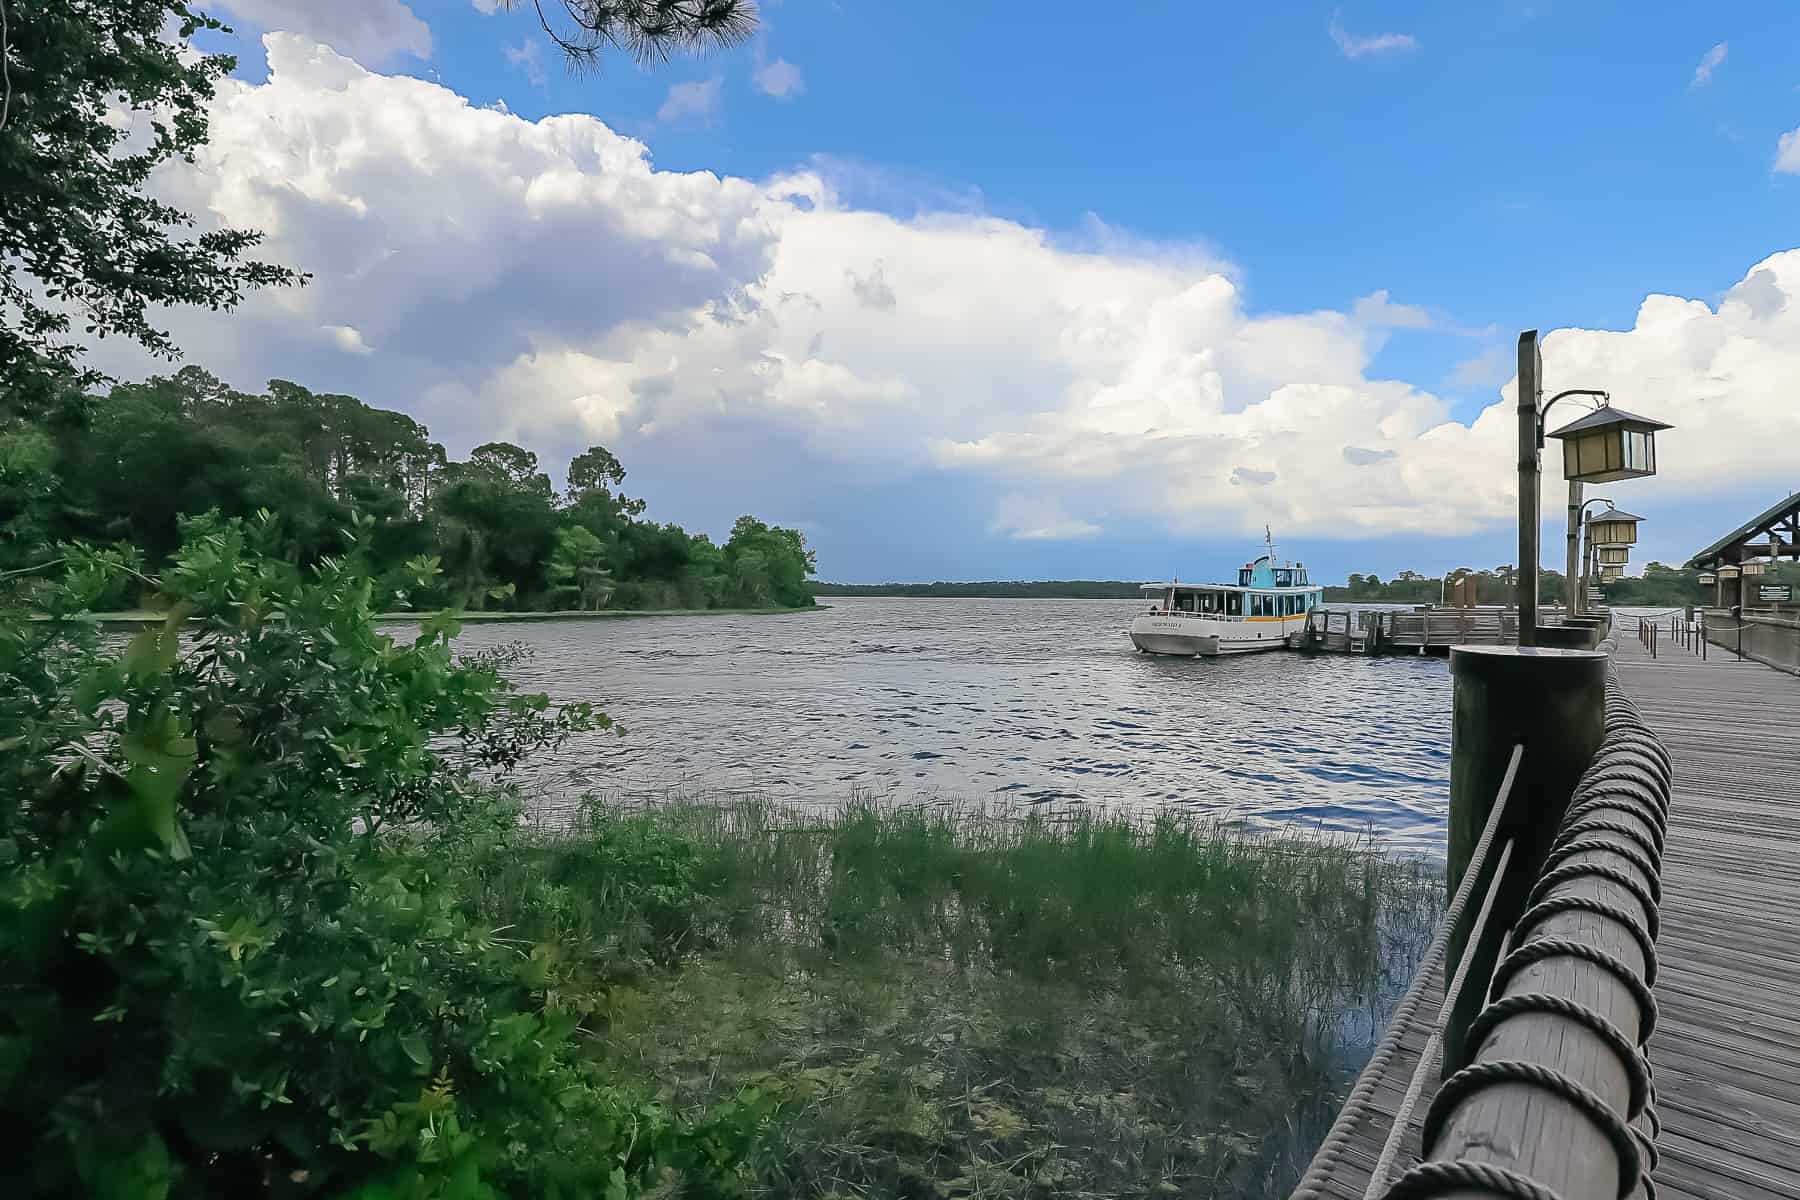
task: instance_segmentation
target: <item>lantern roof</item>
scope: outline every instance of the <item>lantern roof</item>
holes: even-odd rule
[[[1620,510],[1610,509],[1603,512],[1589,515],[1586,519],[1591,523],[1597,523],[1610,521],[1629,522],[1643,522],[1646,518]]]
[[[1561,438],[1574,434],[1588,432],[1615,425],[1629,425],[1652,431],[1672,428],[1671,425],[1607,405],[1604,405],[1548,435],[1550,437]]]

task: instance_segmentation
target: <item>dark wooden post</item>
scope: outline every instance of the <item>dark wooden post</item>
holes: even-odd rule
[[[1542,360],[1536,329],[1521,333],[1518,344],[1518,560],[1515,579],[1519,613],[1518,644],[1523,647],[1537,645],[1539,544],[1539,420],[1537,407],[1542,388]]]
[[[1451,779],[1447,859],[1447,891],[1455,895],[1488,819],[1515,744],[1526,747],[1499,838],[1515,840],[1510,884],[1495,897],[1496,929],[1511,925],[1536,877],[1578,780],[1601,742],[1605,715],[1605,653],[1591,650],[1496,646],[1453,647],[1450,662],[1454,682]],[[1464,1060],[1459,1035],[1483,1004],[1483,988],[1467,988],[1446,1027],[1444,1064],[1452,1069]],[[1490,977],[1496,956],[1491,946],[1471,965],[1470,979]],[[1458,963],[1469,935],[1466,928],[1453,931],[1447,963]]]

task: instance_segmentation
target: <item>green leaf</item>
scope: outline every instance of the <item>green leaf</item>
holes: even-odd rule
[[[179,627],[177,622],[172,618],[159,627],[146,628],[133,638],[122,659],[127,674],[133,681],[142,682],[168,669],[176,660],[179,647]]]
[[[400,1037],[399,1044],[406,1055],[421,1069],[429,1070],[431,1059],[428,1045],[422,1033],[416,1032]]]

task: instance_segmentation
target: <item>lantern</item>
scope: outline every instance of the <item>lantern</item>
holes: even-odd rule
[[[1717,580],[1717,576],[1710,572],[1703,572],[1698,577],[1698,582],[1702,585],[1709,586],[1714,584]]]
[[[1736,579],[1739,575],[1739,568],[1735,566],[1721,566],[1717,572],[1717,578],[1722,581],[1727,581]]]
[[[1600,546],[1597,551],[1599,562],[1605,565],[1623,565],[1629,561],[1629,548],[1625,546]]]
[[[1743,576],[1759,576],[1764,574],[1766,569],[1764,564],[1760,562],[1746,562],[1741,565],[1741,572]]]
[[[1588,536],[1590,544],[1597,546],[1627,546],[1637,543],[1636,525],[1644,519],[1636,515],[1614,509],[1592,515],[1588,521]]]
[[[1611,582],[1622,578],[1624,573],[1624,567],[1617,565],[1607,565],[1600,568],[1600,578],[1602,582]]]
[[[1600,483],[1648,476],[1656,473],[1654,436],[1656,431],[1672,427],[1604,404],[1593,412],[1549,435],[1564,441],[1564,477],[1571,482]]]

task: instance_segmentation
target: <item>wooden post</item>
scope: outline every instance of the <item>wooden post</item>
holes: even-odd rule
[[[1579,566],[1581,531],[1581,512],[1583,507],[1584,485],[1578,481],[1569,481],[1568,486],[1568,499],[1564,599],[1565,617],[1573,618],[1581,609]]]
[[[1515,743],[1526,746],[1500,837],[1515,840],[1513,882],[1496,899],[1496,913],[1517,913],[1536,877],[1575,786],[1600,743],[1605,717],[1605,653],[1591,650],[1496,646],[1465,646],[1452,649],[1453,702],[1452,751],[1447,863],[1447,892],[1455,894],[1488,819]],[[1483,988],[1469,988],[1447,1024],[1444,1063],[1461,1062],[1462,1048],[1451,1035],[1465,1028],[1484,1002]],[[1453,932],[1447,962],[1458,962],[1469,934],[1465,928]],[[1472,964],[1471,979],[1486,979],[1492,973],[1494,954]]]
[[[1518,343],[1518,561],[1516,568],[1516,595],[1519,614],[1518,646],[1535,646],[1538,614],[1539,524],[1539,419],[1537,407],[1542,389],[1542,359],[1536,330],[1521,332]]]

